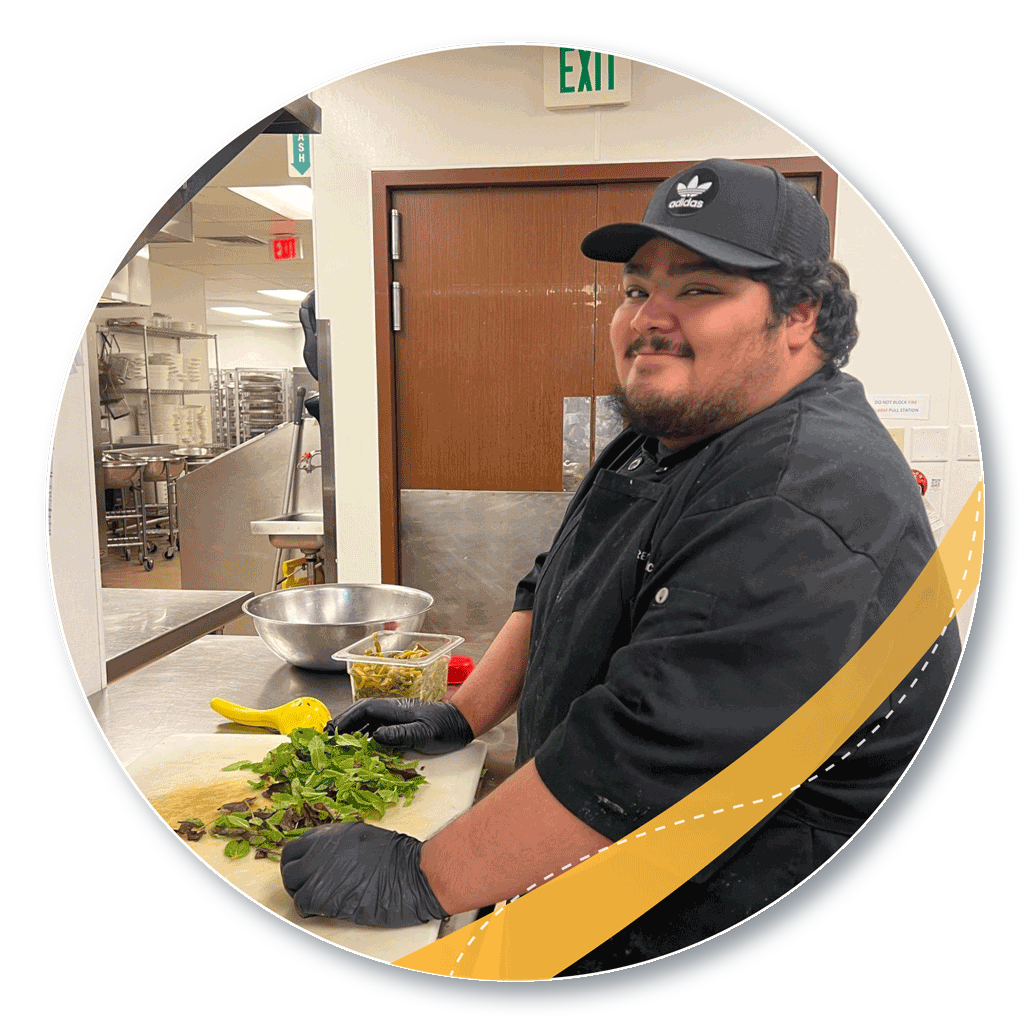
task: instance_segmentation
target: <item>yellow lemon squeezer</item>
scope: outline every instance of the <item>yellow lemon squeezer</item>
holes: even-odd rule
[[[211,700],[210,706],[214,711],[239,724],[263,727],[275,729],[285,736],[297,728],[313,728],[322,732],[325,726],[332,716],[327,707],[319,700],[309,697],[302,697],[276,708],[265,710],[250,709],[218,698]]]

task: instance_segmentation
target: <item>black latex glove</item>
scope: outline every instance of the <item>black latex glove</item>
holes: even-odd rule
[[[280,864],[282,881],[301,917],[318,916],[341,919],[364,925],[403,927],[447,917],[420,868],[420,841],[410,836],[359,822],[330,824],[316,827],[283,845]]]
[[[474,739],[473,730],[458,709],[448,702],[429,702],[406,698],[366,698],[358,701],[327,723],[324,731],[329,734],[361,731],[381,744],[431,755],[447,753],[462,748]]]

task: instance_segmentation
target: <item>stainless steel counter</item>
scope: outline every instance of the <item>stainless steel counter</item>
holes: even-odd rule
[[[253,591],[192,591],[103,588],[102,595],[107,681],[111,682],[223,626],[240,615],[242,604],[253,595]]]
[[[217,697],[251,708],[271,709],[302,696],[318,698],[336,715],[352,703],[348,673],[321,673],[296,668],[278,659],[257,636],[205,636],[136,671],[132,675],[88,697],[98,721],[119,761],[125,765],[170,735],[184,733],[252,732],[252,728],[229,722],[210,708],[210,699]],[[516,733],[514,717],[480,738],[488,744],[483,794],[511,774],[515,754]]]
[[[210,708],[210,699],[217,697],[251,708],[270,709],[306,695],[320,699],[334,715],[352,703],[351,686],[347,673],[321,673],[296,668],[278,659],[258,637],[210,635],[202,637],[87,698],[119,763],[125,766],[171,735],[202,733],[252,733],[255,729],[228,721]],[[476,796],[478,800],[512,772],[516,745],[515,717],[479,738],[488,744],[484,778]],[[439,934],[446,935],[473,920],[473,911],[445,920]]]

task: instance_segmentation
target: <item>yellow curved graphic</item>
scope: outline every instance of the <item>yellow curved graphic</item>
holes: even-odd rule
[[[807,702],[764,739],[704,785],[630,835],[575,865],[565,865],[557,877],[466,927],[394,962],[399,966],[447,976],[497,980],[548,980],[636,919],[734,844],[834,754],[843,756],[842,746],[920,662],[927,672],[927,653],[979,583],[983,536],[983,486],[979,483],[928,564],[894,611],[849,662]]]

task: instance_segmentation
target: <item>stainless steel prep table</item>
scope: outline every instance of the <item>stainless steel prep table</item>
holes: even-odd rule
[[[221,627],[239,616],[242,604],[253,595],[253,591],[191,591],[103,588],[102,595],[107,681],[111,682]]]
[[[251,732],[251,728],[229,722],[210,708],[210,699],[217,697],[251,708],[271,709],[302,696],[318,698],[336,715],[352,703],[350,682],[347,673],[322,673],[300,669],[279,660],[257,636],[204,636],[133,673],[131,677],[91,695],[88,700],[117,758],[125,765],[172,733]],[[484,793],[511,774],[516,744],[515,716],[481,737],[488,745]]]
[[[257,636],[205,636],[136,671],[117,685],[105,687],[87,698],[117,759],[125,766],[148,752],[171,734],[253,733],[253,728],[229,722],[210,708],[210,700],[215,696],[251,708],[274,708],[304,695],[320,699],[335,715],[353,702],[348,673],[320,673],[297,668],[278,659]],[[510,772],[516,741],[514,718],[479,738],[488,744],[486,784],[478,789],[478,799]],[[445,934],[471,921],[472,912],[447,920],[440,932]]]

